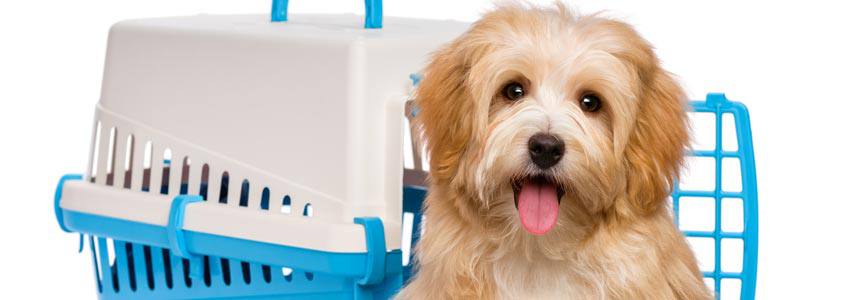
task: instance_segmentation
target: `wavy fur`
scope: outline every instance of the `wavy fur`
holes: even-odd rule
[[[672,76],[662,69],[650,45],[627,24],[596,15],[578,16],[560,3],[548,8],[514,3],[501,5],[473,25],[470,30],[434,54],[415,97],[421,110],[417,118],[427,144],[431,167],[430,190],[424,206],[428,227],[415,250],[416,276],[398,295],[399,299],[711,299],[692,252],[673,222],[666,199],[682,164],[688,138],[685,95]],[[565,140],[567,152],[563,159],[547,173],[565,188],[556,227],[543,236],[533,236],[522,229],[514,203],[511,179],[537,172],[527,156],[527,138],[538,132],[549,132]],[[529,94],[519,101],[509,102],[499,96],[503,86],[512,80],[524,83]],[[577,103],[582,95],[590,91],[603,98],[603,109],[595,113],[583,112]]]

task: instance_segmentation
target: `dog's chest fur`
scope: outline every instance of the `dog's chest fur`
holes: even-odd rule
[[[581,294],[581,289],[576,282],[574,274],[568,271],[570,267],[563,261],[558,262],[550,261],[539,263],[530,262],[522,257],[509,257],[493,262],[493,280],[495,284],[494,299],[562,299],[566,297]]]
[[[620,245],[612,245],[607,250],[615,252],[616,259],[607,259],[610,255],[602,249],[590,250],[586,253],[578,253],[569,259],[551,259],[540,255],[530,260],[522,255],[510,255],[489,262],[494,286],[492,298],[499,299],[608,299],[610,291],[621,289],[631,285],[629,281],[637,279],[643,272],[642,265],[636,261],[646,257],[644,253],[631,252],[638,249],[627,249]],[[620,255],[627,253],[631,255]]]

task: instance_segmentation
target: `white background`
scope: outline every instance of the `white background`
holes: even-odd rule
[[[707,92],[723,91],[732,99],[745,102],[750,107],[758,173],[760,208],[760,247],[757,296],[761,299],[845,298],[849,270],[850,208],[847,142],[850,123],[847,87],[850,83],[850,19],[847,8],[839,2],[815,1],[781,4],[774,1],[716,1],[696,3],[648,1],[572,1],[572,5],[584,13],[604,10],[635,25],[656,47],[667,69],[679,75],[693,99],[702,99]],[[76,254],[77,235],[61,233],[52,215],[52,189],[62,173],[84,172],[94,107],[99,95],[107,31],[111,24],[121,19],[205,13],[268,13],[270,0],[175,0],[45,1],[0,1],[0,174],[0,298],[10,299],[39,296],[75,299],[93,298],[95,289],[89,256]],[[385,0],[385,15],[471,21],[490,6],[489,0]],[[291,0],[291,13],[363,13],[362,0]]]

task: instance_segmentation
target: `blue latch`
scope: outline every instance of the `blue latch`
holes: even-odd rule
[[[185,215],[185,210],[188,204],[204,201],[201,196],[193,195],[179,195],[173,199],[170,210],[168,223],[166,227],[170,249],[173,254],[179,257],[189,259],[191,268],[190,275],[194,278],[199,278],[203,276],[202,261],[200,256],[192,255],[188,250],[185,241],[185,236],[183,228]]]
[[[63,231],[68,232],[73,232],[69,229],[68,229],[64,223],[63,213],[60,206],[60,202],[62,197],[63,189],[65,182],[71,180],[82,180],[83,176],[79,174],[67,174],[62,176],[57,186],[54,197],[54,210],[55,216],[60,227]]]
[[[376,217],[362,217],[353,219],[355,223],[363,225],[366,233],[367,261],[365,276],[357,282],[364,286],[383,282],[386,271],[386,258],[387,252],[386,247],[386,243],[384,235],[384,228],[380,219]]]
[[[73,232],[67,228],[64,222],[63,212],[60,206],[62,195],[64,185],[66,181],[73,180],[82,180],[83,176],[80,174],[67,174],[62,176],[57,186],[54,197],[54,210],[55,216],[60,227],[63,231],[68,232]],[[83,234],[79,234],[79,243],[78,252],[82,252],[84,245],[84,238]]]

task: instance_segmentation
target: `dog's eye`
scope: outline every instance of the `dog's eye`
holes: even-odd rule
[[[511,82],[506,85],[503,89],[502,94],[507,100],[515,101],[521,98],[525,95],[525,89],[520,83],[516,82]]]
[[[581,108],[586,112],[595,112],[600,109],[602,105],[601,101],[597,95],[591,94],[586,94],[581,97],[580,104]]]

